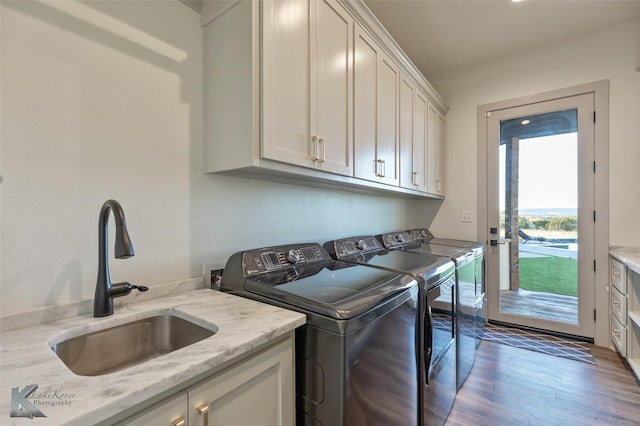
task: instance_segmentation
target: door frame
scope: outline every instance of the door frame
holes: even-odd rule
[[[478,106],[477,111],[478,138],[477,175],[478,212],[477,223],[477,239],[489,245],[488,182],[488,149],[489,145],[486,115],[488,112],[592,93],[594,97],[595,122],[594,129],[594,156],[595,160],[594,195],[596,218],[594,231],[595,245],[595,262],[594,293],[595,311],[594,344],[601,346],[610,346],[609,319],[608,255],[609,249],[609,80],[602,80],[590,83]],[[487,291],[491,288],[487,284]]]

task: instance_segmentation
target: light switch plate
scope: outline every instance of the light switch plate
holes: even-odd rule
[[[461,215],[461,222],[464,223],[473,223],[474,221],[474,215],[472,211],[463,211]]]

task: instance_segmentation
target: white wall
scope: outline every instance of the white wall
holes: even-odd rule
[[[610,80],[610,245],[640,245],[640,118],[640,72],[635,71],[640,64],[640,19],[627,23],[500,60],[472,66],[430,78],[433,85],[446,100],[451,108],[447,116],[446,176],[445,189],[447,196],[431,227],[436,235],[448,234],[460,238],[475,239],[477,235],[477,224],[459,224],[461,210],[477,210],[476,182],[477,168],[477,106],[606,79]]]
[[[1,181],[0,186],[1,256],[0,307],[2,314],[93,297],[97,267],[97,229],[99,208],[106,199],[115,198],[123,205],[136,256],[128,260],[111,260],[112,280],[149,285],[200,276],[203,262],[224,261],[235,251],[272,244],[307,241],[319,242],[360,233],[376,233],[429,224],[438,203],[325,190],[202,174],[201,28],[198,14],[176,1],[134,2],[1,2]]]

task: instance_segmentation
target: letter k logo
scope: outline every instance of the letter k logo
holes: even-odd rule
[[[35,417],[47,417],[42,412],[29,401],[26,399],[33,394],[38,387],[38,385],[30,384],[21,389],[17,387],[11,389],[11,402],[10,417],[26,417],[32,419]]]

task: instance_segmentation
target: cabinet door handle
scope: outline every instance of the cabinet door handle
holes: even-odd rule
[[[621,277],[621,274],[618,272],[613,272],[613,278],[615,278],[616,279]]]
[[[321,153],[319,160],[320,163],[324,163],[326,158],[325,143],[324,138],[320,138],[318,141],[319,147],[320,148],[319,150]]]
[[[376,173],[375,172],[376,177],[384,177],[384,160],[378,159],[377,160],[373,160],[375,161],[375,165]]]
[[[612,332],[614,335],[615,336],[619,338],[621,335],[621,334],[620,330],[616,329],[613,329]]]
[[[382,177],[384,178],[386,175],[386,162],[385,160],[381,160],[382,164]]]
[[[416,186],[418,185],[417,182],[417,178],[418,172],[412,172],[412,185]]]
[[[613,301],[612,303],[615,308],[620,308],[620,303],[617,301]]]
[[[313,135],[311,139],[312,145],[312,161],[316,162],[317,161],[319,160],[318,155],[318,140],[317,136]]]
[[[203,403],[196,406],[196,410],[197,410],[199,414],[203,416],[203,424],[204,426],[208,426],[209,423],[208,418],[209,411],[209,407],[208,405]]]
[[[171,425],[172,426],[185,426],[186,424],[186,422],[184,418],[180,416],[172,420]]]

